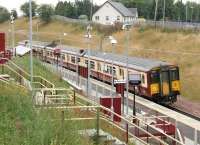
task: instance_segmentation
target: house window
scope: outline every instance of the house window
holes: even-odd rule
[[[98,21],[99,21],[99,16],[95,16],[95,20]]]
[[[117,20],[119,21],[120,20],[120,16],[117,16]]]
[[[106,21],[109,21],[109,16],[106,16]]]
[[[74,63],[75,63],[75,57],[73,56],[71,56],[71,62]]]

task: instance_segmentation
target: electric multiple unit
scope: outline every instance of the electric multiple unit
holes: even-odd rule
[[[177,97],[180,93],[180,88],[179,67],[175,65],[165,62],[156,60],[133,57],[128,57],[128,73],[127,73],[126,62],[127,60],[125,56],[108,53],[104,53],[96,51],[91,50],[90,52],[86,49],[82,49],[74,48],[70,46],[58,46],[54,43],[38,42],[33,42],[33,47],[35,51],[40,57],[44,61],[50,63],[56,63],[61,64],[65,68],[78,73],[82,77],[88,78],[88,69],[90,64],[90,77],[105,83],[110,84],[112,83],[112,71],[114,76],[114,80],[122,81],[128,79],[126,74],[141,74],[141,84],[136,87],[135,93],[141,96],[152,100],[162,104],[167,104],[175,102],[177,99]],[[133,93],[134,86],[129,83],[129,91]],[[28,43],[24,41],[18,44],[24,45]],[[88,63],[89,59],[91,63]]]

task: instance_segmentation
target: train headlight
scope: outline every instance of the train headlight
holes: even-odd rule
[[[180,91],[180,81],[172,81],[172,90],[175,91]]]

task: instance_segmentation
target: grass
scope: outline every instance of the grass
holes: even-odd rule
[[[199,38],[200,34],[196,32],[190,31],[183,31],[155,29],[151,28],[142,27],[135,27],[130,33],[129,55],[156,59],[166,61],[180,66],[180,73],[182,90],[181,93],[184,98],[196,102],[200,102],[199,92],[200,88],[200,58],[198,54],[200,54],[200,42]],[[35,34],[33,37],[34,40],[46,41],[59,40],[59,37],[61,37],[61,42],[64,44],[71,45],[84,48],[87,48],[87,44],[83,36],[85,34],[85,30],[81,26],[63,22],[57,21],[53,21],[47,25],[39,24],[39,32],[37,36]],[[16,21],[16,42],[21,40],[28,39],[27,35],[28,29],[28,21],[24,18]],[[125,53],[125,39],[126,33],[121,31],[113,34],[116,38],[118,40],[118,44],[115,51],[116,53],[123,54]],[[101,34],[95,31],[93,34],[94,36],[92,40],[91,48],[95,49],[99,48]],[[103,46],[103,50],[110,52],[112,47],[108,41],[104,41]],[[0,24],[0,30],[4,31],[9,29],[8,21],[7,23]],[[36,32],[36,27],[37,19],[33,19],[33,31]],[[69,34],[67,36],[63,36],[64,32]],[[11,44],[11,39],[9,39],[8,43]]]
[[[69,145],[73,144],[80,145],[84,144],[88,145],[91,143],[87,139],[83,139],[78,135],[77,131],[79,128],[79,124],[75,124],[74,122],[65,122],[62,124],[60,119],[56,121],[52,121],[55,117],[59,118],[60,113],[57,111],[38,109],[34,108],[30,97],[30,93],[26,90],[20,88],[13,85],[9,85],[5,86],[5,84],[0,84],[0,117],[1,115],[0,124],[0,144],[9,145],[50,145]],[[70,117],[70,113],[66,112],[65,115],[66,118]]]

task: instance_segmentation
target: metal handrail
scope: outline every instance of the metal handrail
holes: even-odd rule
[[[157,137],[156,137],[142,128],[131,122],[124,117],[123,117],[120,115],[105,107],[101,105],[97,105],[99,106],[77,106],[61,107],[52,107],[46,106],[43,108],[52,109],[63,109],[61,110],[66,109],[76,109],[87,108],[102,109],[111,113],[114,115],[115,115],[120,118],[128,124],[129,124],[134,127],[135,127],[140,130],[142,131],[154,139],[160,143],[162,143],[164,145],[168,145],[167,143]],[[115,125],[117,124],[112,123]]]
[[[0,59],[8,61],[10,63],[23,73],[29,77],[31,77],[31,75],[17,65],[13,62],[10,60],[6,58],[0,58]],[[33,76],[33,78],[39,78],[47,83],[51,86],[53,87],[51,88],[55,88],[55,85],[49,81],[44,78],[40,76]],[[22,77],[25,78],[25,76]],[[20,76],[22,76],[21,74]],[[18,74],[19,74],[19,73],[18,72]]]

